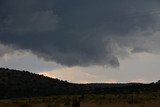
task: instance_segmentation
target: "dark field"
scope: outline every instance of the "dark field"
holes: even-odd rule
[[[94,94],[88,95],[77,95],[59,96],[41,97],[26,98],[10,99],[4,100],[0,100],[0,107],[160,107],[160,93],[156,92],[158,93],[148,93],[130,94],[120,94],[116,95],[114,94],[98,95]]]

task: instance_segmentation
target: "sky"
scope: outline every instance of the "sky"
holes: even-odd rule
[[[108,83],[127,82],[155,82],[160,79],[160,70],[159,72],[160,59],[160,0],[118,0],[120,1],[103,0],[99,1],[95,0],[44,0],[1,0],[0,3],[0,67],[22,70],[25,70],[64,80],[71,82],[81,83],[102,82]]]

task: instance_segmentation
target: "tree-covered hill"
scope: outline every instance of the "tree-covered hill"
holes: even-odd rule
[[[11,70],[11,69],[4,68],[0,68],[0,99],[10,98],[25,97],[45,96],[60,95],[70,95],[77,94],[81,95],[86,94],[126,94],[139,93],[143,93],[160,92],[160,81],[159,81],[155,83],[145,84],[139,83],[135,83],[119,84],[121,83],[113,84],[100,83],[82,84],[77,84],[71,83],[57,79],[52,78],[37,74],[26,71]]]
[[[46,77],[42,75],[37,74],[28,72],[29,71],[24,71],[12,70],[4,68],[0,68],[0,98],[6,98],[19,97],[23,97],[40,96],[57,95],[64,94],[68,94],[72,93],[72,90],[77,87],[77,85],[69,83],[66,81],[62,81],[60,80],[47,77]]]

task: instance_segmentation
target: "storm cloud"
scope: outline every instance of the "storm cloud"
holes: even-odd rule
[[[23,50],[30,51],[39,57],[45,60],[54,61],[60,64],[68,66],[78,66],[101,65],[110,65],[114,67],[120,66],[117,58],[126,57],[130,54],[138,52],[159,52],[158,48],[160,45],[158,41],[160,40],[159,32],[160,30],[160,4],[159,0],[118,0],[120,1],[102,0],[99,1],[95,0],[44,0],[0,0],[0,41],[1,45],[6,46],[10,46],[16,50]],[[2,54],[5,54],[4,50]]]

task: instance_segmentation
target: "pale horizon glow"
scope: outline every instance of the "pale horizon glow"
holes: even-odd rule
[[[66,80],[70,82],[81,83],[109,83],[118,83],[137,82],[146,83],[155,82],[159,80],[160,76],[159,70],[160,60],[160,55],[157,55],[149,53],[138,53],[134,54],[129,57],[122,59],[120,59],[120,66],[116,68],[104,66],[99,66],[79,67],[80,66],[72,67],[62,66],[58,64],[51,62],[47,62],[42,59],[38,59],[36,56],[31,53],[27,52],[19,53],[20,52],[16,52],[13,54],[5,54],[2,58],[1,56],[0,61],[1,67],[7,67],[12,69],[25,70],[40,74],[54,78],[57,78],[62,80]]]
[[[64,80],[68,80],[69,82],[84,83],[93,83],[91,82],[99,83],[103,82],[104,83],[124,83],[131,82],[148,83],[155,82],[159,80],[160,76],[159,69],[158,65],[160,64],[160,55],[154,55],[146,53],[137,53],[139,54],[134,54],[134,55],[128,58],[126,58],[122,60],[120,60],[121,64],[119,68],[109,68],[94,66],[96,67],[85,67],[87,68],[79,67],[70,67],[72,68],[66,67],[54,70],[48,71],[43,71],[39,73],[50,77],[57,78]]]

